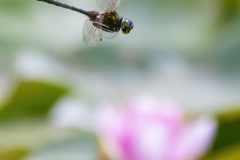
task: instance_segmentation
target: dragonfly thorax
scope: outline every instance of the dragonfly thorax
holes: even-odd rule
[[[108,30],[106,31],[111,32],[118,32],[120,30],[121,26],[121,24],[122,18],[120,18],[118,13],[116,12],[105,12],[107,13],[103,13],[104,16],[103,23],[106,27],[107,25]]]

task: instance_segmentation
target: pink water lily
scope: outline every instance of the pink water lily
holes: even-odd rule
[[[108,152],[112,157],[113,160],[186,160],[191,160],[196,159],[203,155],[209,148],[213,140],[216,130],[216,123],[212,118],[200,117],[191,121],[187,121],[185,116],[178,105],[171,102],[162,102],[150,97],[141,97],[135,99],[128,103],[126,107],[119,107],[107,105],[103,105],[100,107],[97,115],[98,119],[97,126],[100,136],[102,139]]]

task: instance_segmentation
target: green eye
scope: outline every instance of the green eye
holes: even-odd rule
[[[124,23],[123,21],[123,26],[126,27],[130,27],[130,24],[129,23],[125,21]]]
[[[128,19],[123,19],[122,24],[122,32],[125,34],[131,33],[129,32],[133,29],[133,25],[132,21],[129,21]]]

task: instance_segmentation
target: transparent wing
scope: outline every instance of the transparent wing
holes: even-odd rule
[[[117,36],[118,32],[109,32],[103,31],[103,38],[106,39],[111,39]]]
[[[86,45],[90,46],[94,46],[96,45],[102,40],[103,36],[103,32],[101,28],[101,23],[100,23],[96,21],[91,21],[88,19],[87,21],[86,19],[83,29],[83,41]]]
[[[95,0],[97,1],[97,5],[100,6],[98,7],[104,11],[115,11],[117,8],[120,2],[120,0]]]

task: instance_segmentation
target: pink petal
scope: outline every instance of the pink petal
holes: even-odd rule
[[[178,143],[178,146],[176,154],[178,156],[178,160],[184,160],[195,159],[205,153],[209,148],[213,140],[216,130],[217,126],[216,122],[211,119],[206,118],[202,117],[203,118],[200,118],[195,122],[190,125],[186,126],[183,131],[182,136]]]

